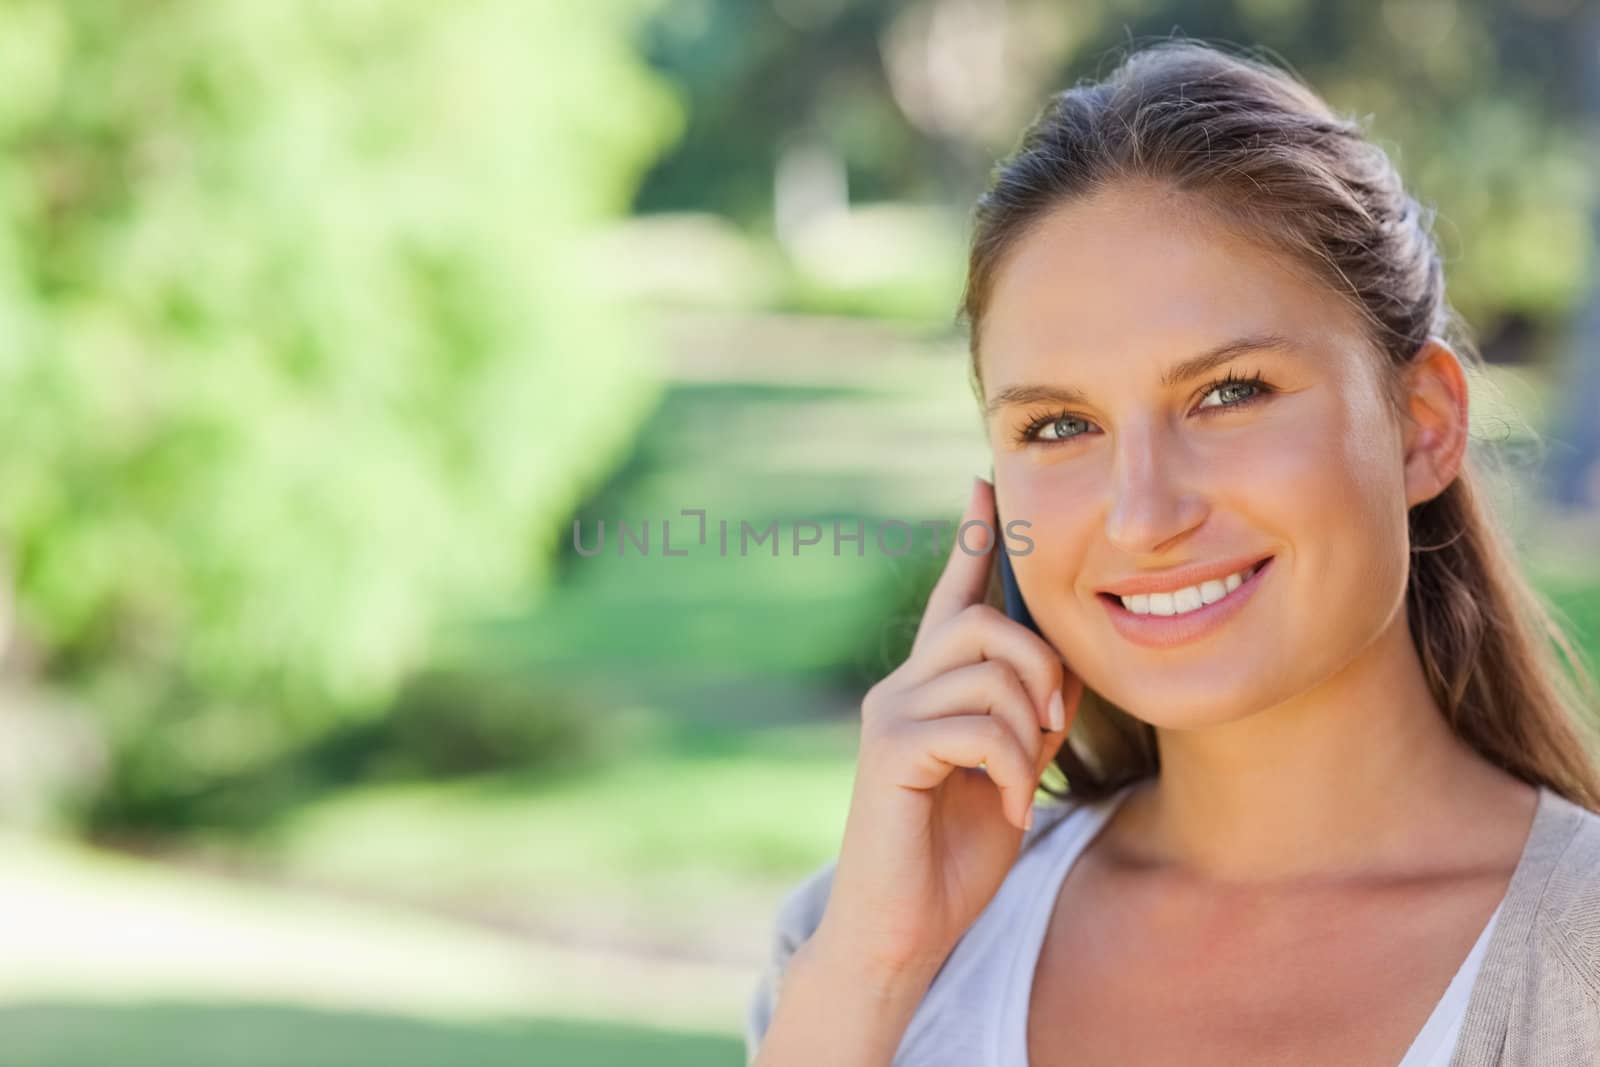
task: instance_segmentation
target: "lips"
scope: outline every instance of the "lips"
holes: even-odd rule
[[[1221,599],[1185,614],[1164,616],[1150,614],[1140,615],[1128,610],[1117,595],[1102,593],[1098,595],[1107,608],[1113,626],[1132,643],[1151,648],[1166,648],[1200,639],[1210,634],[1245,607],[1273,572],[1276,557],[1267,557],[1260,567],[1237,588]]]

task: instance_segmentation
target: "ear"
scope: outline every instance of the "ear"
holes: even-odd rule
[[[1404,372],[1403,398],[1405,418],[1402,428],[1405,487],[1408,507],[1434,498],[1455,480],[1466,455],[1469,425],[1469,390],[1463,367],[1455,352],[1439,338],[1430,338],[1415,354]]]

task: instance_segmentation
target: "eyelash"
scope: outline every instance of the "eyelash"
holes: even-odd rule
[[[1231,371],[1204,386],[1198,394],[1202,399],[1214,391],[1232,385],[1249,385],[1257,388],[1255,393],[1232,403],[1221,404],[1204,410],[1211,411],[1231,410],[1250,405],[1273,394],[1276,390],[1261,378],[1258,371],[1242,377],[1237,376]],[[1016,440],[1018,444],[1035,443],[1047,446],[1063,445],[1083,434],[1075,434],[1069,437],[1052,440],[1037,439],[1037,433],[1050,424],[1065,419],[1081,418],[1065,411],[1056,411],[1032,420],[1017,433]]]

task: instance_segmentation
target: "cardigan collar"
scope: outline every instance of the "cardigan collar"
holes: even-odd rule
[[[1499,1062],[1512,1015],[1522,991],[1519,979],[1526,964],[1530,941],[1536,936],[1537,920],[1559,860],[1580,826],[1584,809],[1542,784],[1527,841],[1509,883],[1502,912],[1488,944],[1480,971],[1469,998],[1451,1067],[1489,1067]]]

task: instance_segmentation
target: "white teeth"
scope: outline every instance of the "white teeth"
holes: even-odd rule
[[[1167,616],[1187,613],[1216,602],[1240,587],[1262,564],[1257,564],[1242,571],[1233,573],[1220,580],[1209,580],[1197,585],[1163,593],[1140,594],[1119,597],[1123,604],[1131,613]]]

